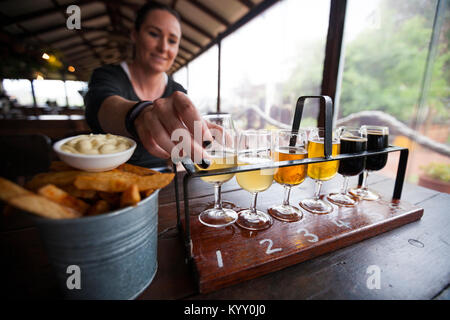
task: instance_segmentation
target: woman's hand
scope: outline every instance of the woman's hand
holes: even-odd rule
[[[161,98],[154,101],[152,106],[146,108],[135,121],[135,127],[142,143],[149,153],[160,158],[167,159],[171,157],[175,143],[172,139],[172,134],[177,130],[181,130],[181,136],[185,139],[190,139],[189,150],[184,150],[185,154],[190,152],[191,159],[206,159],[206,154],[202,146],[206,147],[213,139],[207,125],[202,119],[198,111],[188,97],[182,92],[177,91],[167,98]],[[176,137],[180,136],[180,131],[177,131]],[[201,133],[201,138],[197,136]]]

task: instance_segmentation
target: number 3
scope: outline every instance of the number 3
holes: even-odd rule
[[[304,234],[305,238],[309,237],[312,239],[306,239],[307,241],[312,242],[317,242],[319,239],[317,235],[313,234],[308,232],[308,230],[304,228],[301,228],[297,230],[297,233],[301,233],[304,232]]]

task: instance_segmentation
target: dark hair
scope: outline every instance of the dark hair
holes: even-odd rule
[[[181,20],[179,14],[173,9],[171,7],[164,4],[153,1],[149,1],[138,10],[136,16],[135,20],[134,25],[136,31],[139,31],[148,13],[154,10],[164,10],[170,13],[181,23]]]

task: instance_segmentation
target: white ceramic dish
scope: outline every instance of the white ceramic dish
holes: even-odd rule
[[[62,161],[71,166],[78,169],[90,172],[98,172],[111,170],[128,161],[132,155],[136,147],[136,143],[134,140],[124,137],[131,142],[131,147],[127,150],[115,153],[95,155],[78,154],[66,152],[61,150],[61,146],[68,141],[79,136],[73,136],[57,141],[52,147]]]

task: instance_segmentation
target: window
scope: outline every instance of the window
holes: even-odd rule
[[[218,51],[217,46],[213,46],[189,64],[188,81],[188,88],[184,87],[188,90],[188,95],[194,104],[201,113],[215,112],[217,107],[217,94],[218,72],[217,74],[218,66]]]
[[[232,113],[238,128],[242,129],[251,128],[268,128],[290,126],[292,122],[296,101],[299,96],[320,94],[329,15],[330,1],[326,0],[312,1],[286,0],[275,5],[222,41],[221,88],[221,111]],[[306,107],[302,121],[302,127],[317,124],[318,108]]]
[[[70,108],[71,107],[79,106],[78,107],[84,106],[84,102],[83,97],[84,94],[87,90],[87,82],[79,81],[65,81],[67,96]]]
[[[182,68],[175,73],[173,75],[173,79],[177,82],[181,84],[188,92],[189,93],[188,73],[188,66],[186,66]]]
[[[441,35],[439,44],[432,68],[430,87],[422,91],[423,83],[437,3],[437,0],[424,1],[420,0],[401,0],[391,1],[387,0],[367,1],[349,0],[347,8],[343,55],[341,60],[344,64],[338,111],[338,119],[365,110],[377,110],[400,121],[406,126],[442,143],[448,143],[449,135],[449,93],[450,79],[447,72],[449,63],[448,45],[449,19],[445,20],[443,29],[448,35]],[[390,143],[410,148],[407,177],[410,182],[416,182],[421,171],[420,167],[430,162],[445,162],[449,164],[449,158],[421,146],[404,136],[399,127],[390,125]],[[373,114],[353,121],[353,125],[369,124],[386,125],[385,120]],[[393,177],[397,167],[398,153],[389,154],[389,163],[380,173]],[[418,104],[422,93],[427,98],[422,105]]]
[[[16,100],[19,105],[26,106],[33,106],[33,98],[31,84],[30,80],[22,79],[4,79],[2,83],[4,90],[11,100]]]
[[[36,98],[37,106],[44,106],[51,105],[55,103],[58,106],[66,106],[66,98],[65,93],[64,82],[60,80],[33,80],[33,84]]]

